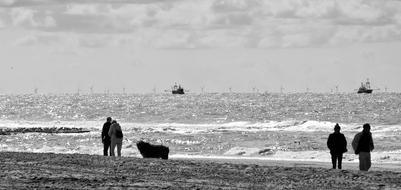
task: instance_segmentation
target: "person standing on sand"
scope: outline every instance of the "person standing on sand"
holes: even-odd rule
[[[107,121],[104,124],[102,130],[101,139],[102,137],[102,142],[104,146],[103,147],[103,154],[104,156],[108,156],[108,152],[110,148],[111,144],[111,140],[109,134],[108,136],[108,131],[109,131],[112,119],[111,117],[107,117]]]
[[[121,156],[121,151],[122,147],[123,135],[121,128],[121,127],[117,121],[115,120],[113,120],[109,130],[108,133],[108,134],[111,138],[111,147],[110,156],[115,156],[115,152],[114,152],[116,145],[117,147],[117,154],[120,158]]]
[[[353,140],[352,145],[355,151],[355,154],[359,154],[359,167],[361,171],[367,171],[370,169],[371,165],[371,156],[370,152],[374,149],[374,145],[372,135],[370,131],[371,127],[370,128],[370,124],[367,123],[363,125],[363,131],[355,135],[355,136]]]
[[[337,123],[334,128],[334,133],[330,134],[328,138],[327,145],[330,150],[331,157],[333,168],[334,169],[336,169],[336,163],[338,159],[338,169],[342,169],[342,161],[343,153],[347,152],[347,142],[345,136],[341,133],[340,132],[341,128],[338,123]]]

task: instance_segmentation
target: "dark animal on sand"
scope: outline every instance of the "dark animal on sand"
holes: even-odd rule
[[[157,158],[168,159],[169,149],[168,147],[161,145],[153,145],[149,143],[143,141],[139,141],[138,143],[137,141],[137,147],[144,159],[145,158]]]

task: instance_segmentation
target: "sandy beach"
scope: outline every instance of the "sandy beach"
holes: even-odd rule
[[[169,160],[145,159],[130,157],[113,158],[96,155],[72,154],[1,152],[0,157],[0,189],[41,189],[45,188],[58,189],[118,189],[122,188],[131,189],[401,189],[401,174],[398,169],[375,168],[368,172],[362,172],[355,170],[355,164],[348,164],[343,167],[352,166],[350,170],[333,170],[327,168],[328,164],[316,163],[296,163],[273,161],[255,161],[199,159],[173,159]],[[400,167],[397,164],[394,168]]]

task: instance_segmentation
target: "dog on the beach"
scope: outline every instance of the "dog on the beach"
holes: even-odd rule
[[[140,141],[136,143],[138,149],[143,158],[157,158],[168,159],[169,149],[168,147],[161,145],[153,145],[149,143],[142,141]]]

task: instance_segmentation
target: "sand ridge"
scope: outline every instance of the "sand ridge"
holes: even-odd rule
[[[375,171],[363,172],[352,170],[334,170],[318,167],[298,167],[270,166],[251,164],[239,164],[198,160],[171,160],[145,159],[129,157],[114,158],[95,155],[73,154],[33,153],[9,152],[0,152],[0,189],[33,189],[37,188],[66,189],[107,189],[111,188],[144,189],[401,189],[401,173],[392,171]]]

